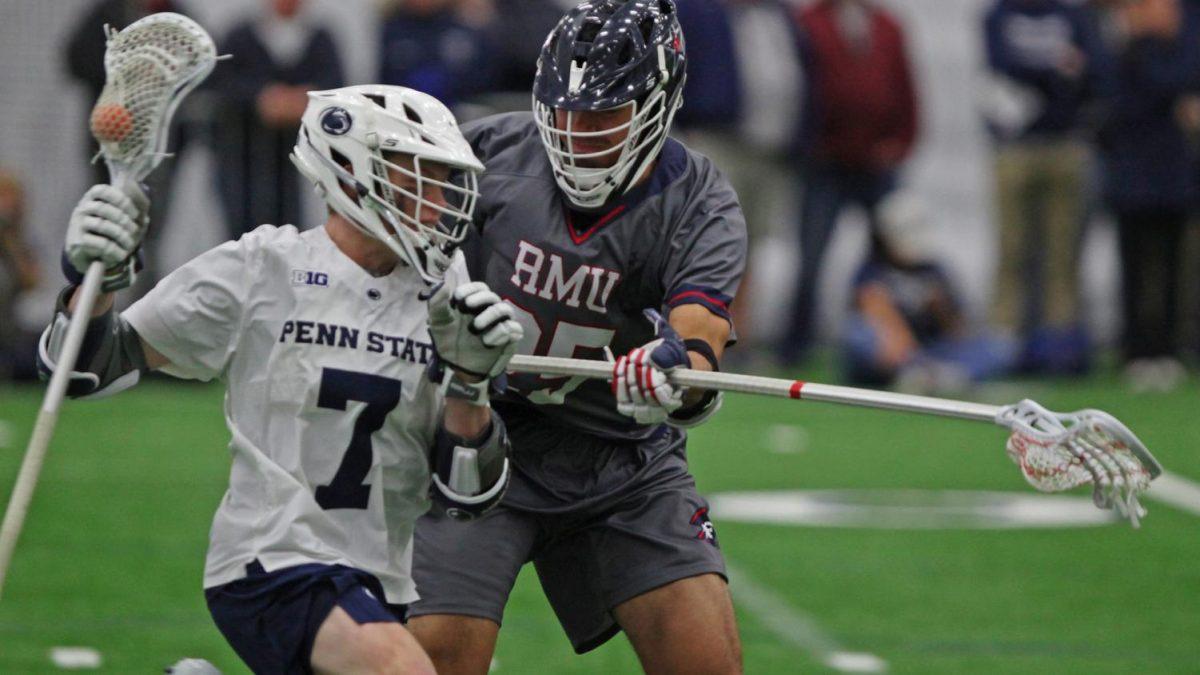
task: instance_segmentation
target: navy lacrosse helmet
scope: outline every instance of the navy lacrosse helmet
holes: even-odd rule
[[[535,118],[558,185],[572,204],[582,209],[600,209],[612,195],[622,195],[656,158],[667,135],[672,118],[681,104],[686,71],[686,59],[682,32],[672,0],[588,0],[567,13],[549,35],[541,51],[533,92]],[[602,131],[571,131],[572,112],[606,110],[628,105],[633,107],[630,122]],[[579,152],[575,140],[607,136],[624,128],[627,133],[617,147]],[[594,158],[618,154],[613,166],[596,168]],[[556,124],[556,109],[566,112],[566,124]]]

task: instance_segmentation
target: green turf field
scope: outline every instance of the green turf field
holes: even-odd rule
[[[822,663],[837,651],[859,653],[836,662],[847,668],[882,666],[895,673],[1200,673],[1200,516],[1148,499],[1150,514],[1139,532],[1118,521],[1100,526],[1009,530],[836,528],[723,521],[718,507],[712,513],[721,545],[736,574],[734,588],[748,673],[835,672]],[[150,382],[115,399],[66,405],[0,605],[0,673],[57,672],[47,653],[55,646],[88,646],[101,652],[107,673],[152,673],[186,655],[207,658],[227,673],[245,672],[209,620],[199,588],[210,517],[223,491],[228,467],[219,387]],[[764,490],[990,490],[1032,494],[1003,452],[1004,432],[984,425],[830,406],[731,396],[715,421],[694,433],[689,456],[703,493]],[[1111,379],[1066,385],[1031,384],[1025,387],[1050,408],[1105,407],[1129,424],[1175,475],[1200,480],[1200,390],[1194,385],[1171,394],[1133,396],[1119,391]],[[508,609],[494,668],[497,673],[637,673],[636,658],[622,637],[584,657],[573,656],[531,574],[522,575]],[[6,502],[41,396],[41,388],[0,389],[0,494]]]

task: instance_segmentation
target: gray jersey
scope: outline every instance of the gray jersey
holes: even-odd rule
[[[744,219],[733,189],[709,160],[669,138],[650,179],[596,216],[583,216],[567,209],[555,183],[531,113],[515,113],[486,118],[464,126],[462,131],[485,166],[475,218],[477,232],[466,248],[472,278],[482,280],[514,306],[526,332],[518,353],[602,360],[605,346],[618,355],[654,339],[652,327],[642,314],[645,308],[656,308],[666,316],[673,307],[695,302],[717,315],[729,319],[728,310],[743,271],[747,245]],[[618,413],[610,386],[606,382],[576,378],[518,375],[509,378],[508,408],[531,408],[567,427],[612,440],[641,440],[654,431]]]

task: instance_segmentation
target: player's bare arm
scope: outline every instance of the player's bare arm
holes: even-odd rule
[[[710,358],[719,363],[731,331],[729,322],[725,319],[715,315],[701,305],[687,304],[673,308],[667,320],[689,347],[688,354],[691,369],[707,371],[717,370]],[[704,390],[686,390],[683,396],[684,407],[693,405],[701,401],[705,394]]]

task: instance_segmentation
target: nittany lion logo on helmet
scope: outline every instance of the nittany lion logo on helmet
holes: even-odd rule
[[[330,107],[323,111],[320,116],[320,125],[323,131],[331,135],[338,136],[343,135],[351,129],[352,123],[352,117],[346,109],[339,107]]]

